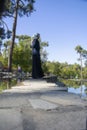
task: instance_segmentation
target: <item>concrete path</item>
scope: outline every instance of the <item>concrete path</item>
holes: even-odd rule
[[[49,83],[44,80],[39,79],[37,80],[33,79],[33,81],[31,78],[30,80],[26,80],[22,82],[21,81],[21,85],[14,86],[10,89],[2,91],[5,92],[12,92],[10,93],[15,92],[13,93],[18,92],[18,93],[25,92],[34,92],[38,91],[38,92],[42,91],[53,90],[53,91],[58,90],[67,91],[67,88],[65,87],[60,87],[55,83]]]
[[[12,87],[12,89],[6,90],[5,89],[1,95],[0,93],[0,130],[46,130],[87,130],[86,128],[87,106],[87,100],[85,100],[81,99],[79,95],[77,95],[70,93],[67,92],[67,88],[57,86],[55,83],[48,83],[44,80],[27,80],[22,82],[21,83],[21,84],[17,86]]]
[[[22,121],[21,115],[18,110],[10,109],[4,109],[0,110],[0,130],[23,130]]]

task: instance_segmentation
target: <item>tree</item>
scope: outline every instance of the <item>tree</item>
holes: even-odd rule
[[[11,14],[12,17],[12,12],[9,11],[10,3],[9,5],[10,1],[11,0],[0,0],[0,39],[1,41],[6,38],[10,38],[11,34],[11,31],[9,31],[8,27],[5,21],[3,21],[3,17],[7,17],[9,13],[10,14]]]
[[[10,0],[8,8],[8,16],[12,17],[11,16],[13,17],[13,24],[12,33],[12,37],[11,42],[9,55],[8,62],[8,70],[11,71],[12,69],[12,57],[15,40],[16,32],[17,21],[18,15],[21,17],[25,15],[28,16],[34,11],[33,3],[36,1],[33,0]]]
[[[1,54],[2,60],[2,62],[5,67],[8,68],[8,57],[10,46],[11,41],[9,40],[7,41],[5,41],[3,45],[2,56]]]
[[[17,42],[15,42],[14,47],[13,53],[13,57],[11,58],[13,58],[12,65],[13,69],[17,69],[18,65],[21,66],[22,70],[26,72],[31,72],[32,66],[32,49],[30,48],[31,42],[31,37],[27,35],[19,35],[21,36],[16,36]],[[0,58],[0,62],[1,60],[3,64],[7,69],[8,61],[8,56],[10,48],[11,41],[9,40],[5,42],[4,45],[2,54]],[[44,71],[45,73],[47,70],[46,62],[47,56],[46,54],[45,56],[45,58],[43,53],[41,53],[42,57],[43,57],[44,57],[44,62],[42,60],[43,64],[42,63]],[[49,45],[45,43],[47,42],[41,42],[41,52],[45,52],[44,51],[44,48],[48,46]],[[47,52],[46,53],[47,55]]]
[[[86,79],[87,79],[87,67],[84,67],[83,72],[83,78]]]
[[[81,80],[83,78],[82,75],[82,59],[83,49],[79,44],[78,46],[76,46],[75,50],[76,50],[78,54],[79,52],[80,57],[81,58],[77,59],[81,61]]]
[[[23,71],[30,72],[31,72],[32,66],[32,49],[30,48],[31,42],[31,37],[27,35],[19,35],[21,36],[16,36],[16,37],[18,40],[19,41],[15,44],[13,52],[13,67],[16,67],[17,69],[18,64],[22,67]],[[44,52],[44,49],[44,48],[48,46],[48,43],[44,42],[41,42],[41,49],[41,57],[43,57],[42,61],[43,63],[43,67],[45,71],[46,69],[46,65],[45,64],[47,57],[47,51],[44,57],[44,53],[43,54],[42,52]],[[44,62],[43,60],[44,58]]]
[[[83,79],[82,70],[83,65],[82,67],[82,62],[85,58],[87,61],[87,50],[83,49],[79,44],[78,46],[76,46],[75,50],[76,50],[78,54],[79,52],[79,59],[77,60],[80,60],[81,64],[81,79]]]
[[[41,46],[39,47],[41,47],[40,51],[41,55],[41,59],[44,64],[47,60],[47,56],[48,54],[46,50],[47,49],[43,49],[49,46],[48,42],[44,42],[46,41],[42,42],[41,40]]]
[[[23,35],[15,37],[18,38],[18,43],[15,44],[13,52],[13,67],[16,68],[17,68],[18,65],[21,66],[22,70],[27,72],[31,72],[31,65],[32,67],[31,62],[32,59],[31,58],[32,54],[31,56],[31,50],[30,46],[31,42],[31,37],[26,35]]]

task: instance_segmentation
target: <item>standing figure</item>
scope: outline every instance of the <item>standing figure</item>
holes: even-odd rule
[[[5,8],[5,0],[0,0],[0,20],[3,12],[4,12]]]
[[[41,78],[44,76],[41,66],[41,62],[40,53],[40,42],[39,41],[40,35],[41,34],[37,33],[34,38],[32,42],[32,46],[31,44],[32,50],[32,78],[36,79]]]
[[[21,68],[18,64],[18,72],[22,72]]]

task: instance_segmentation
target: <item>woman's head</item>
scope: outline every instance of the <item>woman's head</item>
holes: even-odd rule
[[[37,40],[38,39],[40,38],[40,34],[38,32],[36,35]]]

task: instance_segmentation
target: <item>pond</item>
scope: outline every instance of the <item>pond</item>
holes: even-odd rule
[[[61,80],[61,83],[62,81],[65,85],[66,86],[68,87],[68,92],[70,93],[74,93],[80,95],[82,97],[87,97],[87,82],[75,80]]]

